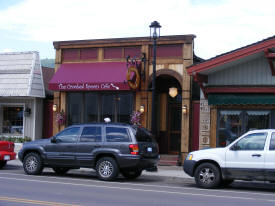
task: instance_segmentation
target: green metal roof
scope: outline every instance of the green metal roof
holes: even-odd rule
[[[208,97],[208,104],[211,105],[258,105],[256,104],[266,105],[275,104],[275,94],[209,94]]]

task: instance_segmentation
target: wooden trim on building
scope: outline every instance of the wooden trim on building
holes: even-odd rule
[[[206,93],[275,93],[275,87],[246,87],[239,86],[241,87],[206,87],[205,90]]]
[[[217,108],[213,107],[211,107],[210,110],[210,147],[214,148],[216,147],[216,143],[217,127]]]
[[[152,45],[153,43],[151,38],[149,37],[134,37],[130,38],[124,38],[102,39],[83,40],[65,41],[59,41],[53,42],[54,47],[55,49],[66,48],[79,48],[94,47],[123,46],[125,46],[148,45],[146,44]],[[163,44],[170,44],[187,43],[192,44],[193,40],[196,36],[191,34],[189,35],[181,35],[161,36],[158,40],[158,45]]]

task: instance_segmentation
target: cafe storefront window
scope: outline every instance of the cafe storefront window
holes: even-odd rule
[[[2,123],[2,133],[3,135],[12,136],[22,136],[23,134],[23,106],[3,106],[2,109],[3,114]]]
[[[81,123],[100,122],[104,121],[104,118],[109,117],[112,122],[119,122],[130,123],[130,116],[133,110],[133,98],[134,100],[133,94],[128,92],[122,93],[111,93],[105,92],[107,93],[91,92],[71,92],[67,94],[67,107],[68,115],[67,113],[68,125]]]
[[[259,110],[219,110],[218,114],[218,118],[217,139],[216,137],[217,143],[217,147],[224,147],[228,145],[237,138],[239,137],[246,132],[251,130],[260,129],[266,129],[271,128],[271,111],[267,110],[257,111]]]

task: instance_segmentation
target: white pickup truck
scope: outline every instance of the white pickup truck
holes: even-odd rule
[[[259,130],[249,131],[224,148],[219,148],[203,149],[189,153],[186,159],[185,158],[183,169],[189,175],[195,178],[196,183],[199,187],[206,188],[214,188],[223,185],[227,185],[231,183],[235,180],[251,180],[275,182],[275,129],[267,129],[265,130]]]

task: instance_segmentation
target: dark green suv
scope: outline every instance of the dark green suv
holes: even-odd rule
[[[30,142],[24,144],[18,155],[23,164],[25,173],[32,175],[36,175],[41,173],[44,167],[51,167],[59,175],[65,174],[68,170],[83,167],[95,169],[99,179],[104,180],[114,180],[120,172],[124,177],[133,179],[139,177],[143,170],[156,170],[159,159],[158,146],[156,142],[152,137],[151,133],[145,129],[126,124],[118,123],[94,123],[92,124],[83,124],[70,126],[49,139],[43,139]]]

